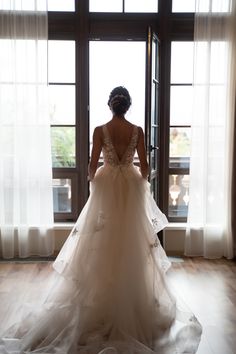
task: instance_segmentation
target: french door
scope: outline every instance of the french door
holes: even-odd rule
[[[89,134],[90,148],[92,141],[92,134],[95,126],[99,125],[110,119],[111,114],[106,104],[108,95],[112,88],[121,84],[127,87],[130,91],[133,102],[130,112],[128,112],[127,117],[132,123],[142,126],[145,130],[147,152],[150,168],[149,178],[153,196],[157,203],[159,198],[159,145],[159,67],[159,40],[155,33],[149,28],[146,42],[128,41],[90,41],[90,80],[89,84],[90,90],[90,94],[89,98],[90,104],[89,120],[90,130]],[[120,53],[126,54],[121,57]]]
[[[148,30],[146,46],[146,88],[145,121],[145,125],[146,145],[148,157],[150,171],[149,172],[149,180],[151,185],[151,189],[154,199],[158,204],[159,198],[159,172],[160,168],[159,147],[159,118],[159,97],[160,87],[159,70],[159,57],[160,43],[158,37],[152,30],[150,26]]]
[[[149,179],[153,196],[157,203],[159,202],[159,173],[160,169],[159,146],[159,93],[160,89],[159,70],[159,50],[160,44],[157,36],[149,27],[146,42],[132,41],[90,41],[90,70],[90,80],[89,84],[90,90],[90,94],[89,98],[90,104],[89,120],[90,130],[89,134],[90,148],[92,143],[92,134],[95,126],[102,124],[111,118],[111,113],[105,103],[109,93],[112,88],[121,84],[127,87],[130,91],[133,102],[130,112],[128,112],[127,117],[132,123],[142,126],[145,130],[147,154],[150,168]],[[126,54],[121,57],[120,53]]]
[[[146,71],[145,114],[145,127],[146,143],[149,165],[149,179],[151,187],[151,191],[154,199],[159,205],[160,192],[160,185],[159,181],[160,171],[160,152],[159,148],[160,136],[160,102],[159,98],[160,90],[160,72],[159,68],[160,56],[160,42],[156,34],[152,30],[150,26],[148,29],[146,45]],[[162,245],[163,243],[163,235],[161,231],[158,235]]]

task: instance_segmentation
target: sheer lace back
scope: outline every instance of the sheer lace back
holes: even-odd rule
[[[113,166],[122,165],[129,165],[133,163],[134,156],[137,145],[138,137],[138,127],[134,125],[132,135],[129,143],[122,157],[120,159],[118,156],[115,149],[110,136],[108,129],[106,125],[104,125],[103,128],[104,141],[103,148],[102,147],[104,162],[106,163]]]

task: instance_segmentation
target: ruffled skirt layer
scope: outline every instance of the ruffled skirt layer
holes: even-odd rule
[[[201,334],[201,326],[191,311],[179,311],[174,298],[165,279],[165,273],[171,265],[156,236],[157,232],[163,229],[167,224],[167,220],[155,203],[151,195],[149,182],[142,178],[137,168],[133,166],[119,166],[113,167],[108,165],[100,168],[91,184],[90,196],[73,229],[53,265],[56,272],[52,288],[48,291],[48,295],[37,315],[31,313],[19,324],[11,327],[0,344],[1,353],[35,353],[104,354],[113,353],[136,354],[155,353],[162,354],[185,353],[196,353]]]

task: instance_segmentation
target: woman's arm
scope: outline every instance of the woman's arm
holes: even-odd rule
[[[101,127],[96,127],[93,134],[93,144],[92,149],[90,162],[88,166],[88,179],[91,181],[93,179],[96,172],[99,158],[101,153],[102,147],[102,146]]]
[[[143,131],[141,127],[138,127],[138,131],[139,135],[138,138],[137,151],[140,163],[140,170],[143,178],[147,179],[147,178],[149,174],[149,166],[147,160],[145,144],[144,135]]]

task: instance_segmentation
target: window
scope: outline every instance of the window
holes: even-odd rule
[[[95,127],[111,119],[111,113],[107,104],[109,93],[114,87],[122,84],[128,89],[132,98],[132,104],[127,114],[127,118],[132,122],[137,125],[144,127],[145,101],[145,42],[115,41],[91,41],[90,44],[90,103],[90,147],[92,143],[92,134]],[[121,57],[119,53],[126,53]]]
[[[192,99],[193,67],[193,42],[172,42],[171,51],[171,71],[170,112],[169,167],[169,201],[168,214],[170,218],[186,218],[188,209],[189,173],[190,151],[191,129]]]
[[[132,95],[133,103],[129,116],[130,120],[145,128],[145,58],[147,29],[150,25],[157,34],[162,33],[160,55],[161,75],[160,88],[160,121],[158,137],[153,137],[160,140],[161,159],[158,183],[154,188],[158,187],[159,205],[162,211],[168,216],[170,221],[186,220],[188,200],[190,145],[190,123],[192,88],[192,41],[194,16],[183,14],[183,7],[179,6],[177,0],[173,0],[173,12],[166,0],[117,0],[63,1],[49,0],[49,79],[53,172],[53,190],[55,221],[76,220],[89,195],[89,185],[87,181],[87,166],[92,134],[95,125],[100,124],[111,118],[107,105],[107,101],[110,90],[117,85],[126,85]],[[156,151],[153,157],[157,168],[158,163]],[[185,12],[192,10],[186,7]],[[154,146],[157,140],[152,140]],[[160,20],[165,16],[165,21]]]
[[[89,0],[90,12],[122,12],[123,3],[122,0]]]
[[[49,82],[50,104],[51,131],[52,151],[52,159],[53,167],[75,167],[76,163],[75,148],[75,46],[73,41],[49,41],[49,67],[48,74]]]
[[[170,221],[185,221],[187,217],[191,129],[192,91],[193,73],[192,69],[193,57],[193,39],[195,0],[101,0],[48,0],[48,20],[49,38],[48,79],[49,83],[53,176],[53,191],[55,220],[76,220],[88,197],[87,168],[91,133],[97,122],[97,112],[101,110],[100,102],[106,110],[107,94],[116,83],[128,85],[133,98],[133,106],[130,112],[137,124],[144,126],[145,91],[144,87],[145,75],[143,68],[146,64],[144,55],[147,29],[150,25],[157,34],[161,35],[160,64],[161,72],[158,98],[160,102],[160,119],[159,132],[152,141],[154,146],[158,138],[160,142],[160,159],[154,151],[153,158],[157,166],[160,162],[159,185],[155,185],[159,198],[158,203],[162,211],[168,216]],[[120,73],[114,82],[109,80],[116,75],[106,74],[116,59],[123,68],[126,78],[132,73],[132,84],[126,83]],[[41,5],[41,1],[18,0],[14,2],[15,9],[30,11]],[[198,11],[208,11],[210,3],[212,3],[212,12],[216,11],[218,2],[206,0]],[[221,96],[220,73],[219,82],[215,83],[214,95]],[[9,1],[2,1],[0,10],[10,10]],[[228,12],[231,2],[226,0],[220,12]],[[212,115],[221,114],[217,108],[210,106]],[[114,50],[121,44],[124,48],[121,55]],[[214,52],[214,45],[225,45],[217,41],[211,46]],[[213,62],[210,70],[217,70],[217,66]],[[95,84],[97,74],[101,84]],[[1,38],[2,44],[6,45],[5,38]],[[127,75],[126,68],[130,68]]]
[[[46,11],[46,3],[45,1],[37,0],[34,1],[30,0],[16,0],[14,1],[4,0],[0,2],[0,10],[14,10],[18,11],[22,10],[27,11],[31,11],[35,10],[40,11]]]
[[[72,197],[75,193],[73,179],[73,174],[71,171],[65,172],[65,169],[72,169],[76,167],[76,134],[75,111],[75,41],[50,40],[48,51],[48,70],[49,92],[49,108],[51,127],[52,164],[54,169],[53,188],[54,213],[62,217],[68,213],[72,213]]]
[[[154,13],[158,11],[158,0],[123,0],[90,0],[90,12],[113,12],[142,13]]]
[[[54,213],[71,213],[72,209],[71,196],[71,179],[64,178],[58,179],[54,178],[56,179],[53,179],[53,197]]]
[[[156,0],[138,0],[140,1],[134,0],[125,0],[125,8],[124,6],[125,12],[140,12],[144,13],[153,12],[157,12],[158,10],[158,1]]]
[[[191,124],[190,119],[192,104],[192,66],[193,54],[192,43],[194,18],[193,14],[181,14],[192,10],[193,1],[175,0],[171,1],[161,0],[48,0],[48,23],[49,43],[48,72],[53,172],[53,194],[55,221],[76,220],[89,195],[89,185],[87,181],[87,170],[91,133],[95,125],[99,124],[97,112],[103,121],[110,118],[106,105],[109,92],[116,85],[126,85],[131,92],[133,103],[129,118],[139,125],[145,127],[145,50],[147,29],[150,25],[157,34],[161,34],[160,65],[161,70],[158,99],[158,105],[160,121],[157,129],[153,128],[152,144],[160,143],[159,158],[155,150],[151,158],[158,171],[158,184],[153,186],[158,192],[158,203],[162,211],[173,221],[186,220],[188,199]],[[32,11],[42,5],[42,1],[16,0],[14,4],[16,10]],[[0,10],[10,10],[9,1],[3,1],[0,6]],[[8,38],[1,38],[1,45],[7,45]],[[230,3],[226,0],[226,5],[222,11],[226,11]],[[220,84],[215,88],[219,90],[215,94],[220,95]],[[123,70],[116,73],[117,66]],[[121,45],[123,50],[116,50]],[[211,70],[216,70],[213,64]],[[2,11],[3,16],[8,14]]]
[[[48,0],[48,11],[66,11],[71,12],[75,11],[75,0]]]
[[[172,0],[172,11],[175,12],[195,12],[195,0]]]
[[[198,6],[196,9],[195,0],[172,0],[172,11],[175,12],[208,12],[209,10],[213,12],[220,12],[224,13],[229,11],[231,5],[231,1],[230,0],[226,0],[219,5],[219,1],[217,0],[207,0],[201,1],[196,5]]]

